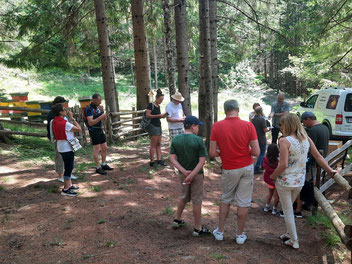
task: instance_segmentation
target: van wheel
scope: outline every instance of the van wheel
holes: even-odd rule
[[[333,139],[331,127],[329,123],[323,123],[323,125],[327,127],[329,131],[329,139],[332,140]]]

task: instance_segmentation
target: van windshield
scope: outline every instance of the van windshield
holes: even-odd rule
[[[344,107],[344,111],[347,112],[352,112],[352,93],[350,93],[346,95],[346,98]]]

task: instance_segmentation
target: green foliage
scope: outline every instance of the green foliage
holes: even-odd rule
[[[5,190],[5,187],[0,185],[0,192]]]
[[[104,219],[100,219],[98,222],[98,224],[102,224],[106,222]]]
[[[94,192],[100,192],[101,191],[101,187],[97,185],[93,185],[95,186],[91,186],[91,190]]]
[[[173,211],[172,207],[169,206],[168,205],[162,213],[162,215],[170,215],[174,213],[174,209]]]

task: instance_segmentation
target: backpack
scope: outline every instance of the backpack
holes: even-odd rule
[[[143,115],[142,119],[139,125],[139,126],[143,131],[148,132],[150,126],[151,120],[151,119],[146,117],[146,111],[148,110],[146,110]],[[154,108],[154,104],[152,104],[152,112]]]

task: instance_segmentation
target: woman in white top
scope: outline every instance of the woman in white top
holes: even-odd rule
[[[61,195],[72,196],[77,196],[77,192],[74,191],[80,189],[76,186],[72,185],[71,179],[71,175],[74,165],[74,153],[70,143],[67,141],[74,138],[74,132],[78,132],[81,131],[81,127],[73,117],[73,113],[66,110],[62,104],[57,104],[52,107],[53,114],[55,116],[52,122],[52,126],[53,134],[56,140],[57,144],[57,150],[62,156],[64,163],[64,187],[61,192]],[[67,121],[66,116],[68,114],[70,122]]]
[[[322,168],[327,171],[328,174],[332,176],[337,172],[331,168],[320,154],[311,140],[307,135],[296,114],[290,113],[280,118],[280,128],[283,134],[279,141],[280,153],[280,160],[278,166],[271,176],[271,180],[275,180],[275,186],[279,195],[282,206],[287,232],[279,237],[286,242],[283,243],[296,249],[299,248],[298,238],[296,230],[293,208],[293,204],[300,192],[304,184],[305,180],[307,155],[309,151]]]

